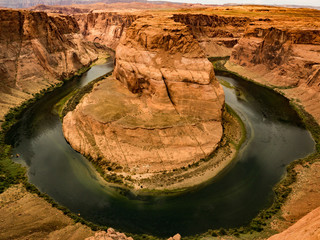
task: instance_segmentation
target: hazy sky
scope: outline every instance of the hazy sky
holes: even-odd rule
[[[316,6],[320,7],[320,0],[166,0],[169,1],[178,2],[193,3],[212,4],[224,4],[228,3],[247,4],[255,4],[274,5],[301,5]]]

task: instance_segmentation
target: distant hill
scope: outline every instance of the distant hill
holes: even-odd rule
[[[87,4],[100,2],[107,3],[126,2],[124,3],[131,2],[147,2],[147,0],[0,0],[0,7],[15,8],[26,8],[41,4],[50,5],[61,5],[82,4]]]

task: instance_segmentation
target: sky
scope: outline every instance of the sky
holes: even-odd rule
[[[218,4],[220,5],[228,3],[245,4],[251,4],[272,5],[296,5],[311,6],[315,6],[320,7],[320,0],[165,0],[168,1],[179,2],[188,3],[192,3],[213,4]]]

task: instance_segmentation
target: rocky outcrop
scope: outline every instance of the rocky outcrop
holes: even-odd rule
[[[231,56],[230,63],[227,67],[231,70],[270,86],[280,87],[289,98],[298,99],[308,112],[312,114],[320,124],[320,107],[319,103],[320,81],[320,28],[309,29],[305,27],[286,29],[267,26],[268,27],[253,27],[248,29],[244,36],[234,48]]]
[[[293,225],[286,230],[267,239],[270,240],[298,240],[302,239],[309,240],[315,240],[319,239],[320,233],[320,207],[315,209],[302,218]]]
[[[103,231],[100,231],[96,232],[94,236],[86,238],[85,240],[133,240],[133,238],[132,237],[128,237],[123,233],[116,232],[113,228],[108,228],[107,232]]]
[[[145,96],[149,96],[151,103],[161,105],[166,109],[171,108],[176,111],[181,115],[196,117],[200,119],[221,121],[221,107],[223,103],[223,93],[215,78],[212,65],[205,57],[204,53],[197,42],[185,26],[166,18],[161,18],[147,17],[140,21],[138,19],[132,27],[128,29],[125,35],[119,45],[116,52],[116,64],[114,72],[114,76],[128,88],[132,93],[140,93]]]
[[[217,147],[222,135],[221,117],[224,104],[224,96],[222,88],[215,78],[212,65],[206,58],[199,45],[184,25],[166,17],[144,17],[135,21],[122,37],[116,51],[116,66],[114,72],[114,76],[100,83],[94,88],[92,93],[85,97],[73,112],[69,112],[64,119],[63,128],[65,136],[73,148],[84,154],[93,157],[106,172],[110,169],[110,165],[115,164],[125,172],[136,173],[148,173],[164,171],[185,167],[206,157]]]
[[[79,33],[79,28],[75,19],[69,16],[53,15],[47,15],[46,13],[25,11],[0,10],[0,75],[1,79],[0,86],[0,103],[1,111],[0,118],[1,120],[9,108],[17,105],[41,90],[50,86],[58,83],[63,79],[73,75],[78,70],[98,57],[98,53],[97,49],[93,44],[89,44],[83,41],[83,37]]]
[[[110,48],[115,49],[119,42],[122,35],[126,28],[130,26],[134,20],[139,17],[135,14],[124,13],[108,12],[90,12],[92,13],[75,15],[75,17],[80,27],[80,31],[86,40],[97,43],[102,44]]]
[[[320,30],[305,30],[295,29],[287,30],[271,27],[266,28],[253,28],[249,29],[239,43],[234,49],[232,54],[231,61],[242,66],[251,67],[257,67],[264,68],[264,72],[267,76],[270,75],[273,79],[270,83],[271,85],[280,86],[296,86],[308,82],[309,85],[316,81],[313,79],[307,80],[310,76],[317,77],[316,71],[317,72],[320,62],[320,57],[319,53],[320,49]]]
[[[198,14],[193,14],[189,13],[187,14],[173,14],[173,18],[175,22],[180,22],[188,26],[192,33],[198,41],[200,45],[204,50],[207,55],[211,57],[220,56],[230,56],[233,46],[237,44],[238,40],[244,32],[245,28],[251,20],[246,17],[230,17],[214,15]]]

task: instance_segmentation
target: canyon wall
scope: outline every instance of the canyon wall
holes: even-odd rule
[[[222,135],[222,111],[224,104],[224,94],[222,88],[215,78],[212,64],[206,59],[203,51],[186,26],[167,17],[162,16],[152,17],[138,18],[122,36],[116,51],[116,64],[113,77],[107,79],[96,85],[91,94],[84,97],[74,111],[68,113],[63,121],[64,135],[73,148],[85,155],[90,155],[107,173],[109,165],[118,164],[122,172],[139,173],[152,173],[185,167],[206,157],[217,147]]]
[[[81,4],[87,4],[101,2],[109,3],[122,2],[133,2],[130,0],[0,0],[0,6],[11,8],[26,8],[37,5],[41,4],[50,5],[62,5]],[[146,2],[146,0],[134,0],[134,2]]]
[[[74,16],[78,23],[80,28],[80,31],[86,40],[104,45],[110,48],[115,50],[125,29],[129,27],[131,23],[139,17],[135,14],[126,13],[108,12],[91,12],[87,14],[79,14]]]
[[[54,15],[38,12],[6,10],[0,10],[0,75],[1,79],[0,86],[0,119],[3,119],[3,117],[10,107],[17,106],[23,101],[30,98],[36,93],[43,89],[47,88],[58,83],[63,79],[72,76],[78,70],[98,57],[98,49],[92,44],[86,43],[79,31],[79,27],[75,19],[70,16]]]
[[[291,26],[290,28],[263,26],[248,28],[246,32],[239,42],[234,48],[231,55],[230,62],[227,66],[230,70],[235,71],[259,82],[274,87],[279,87],[286,96],[293,99],[297,99],[307,111],[313,115],[320,124],[320,107],[319,103],[320,81],[320,30],[316,27],[297,27]]]
[[[244,32],[246,27],[250,21],[250,19],[246,17],[231,17],[214,15],[198,14],[194,14],[189,13],[185,14],[173,14],[174,21],[183,23],[183,24],[187,25],[207,55],[211,57],[220,56],[230,56],[233,47],[237,44],[238,40]]]

